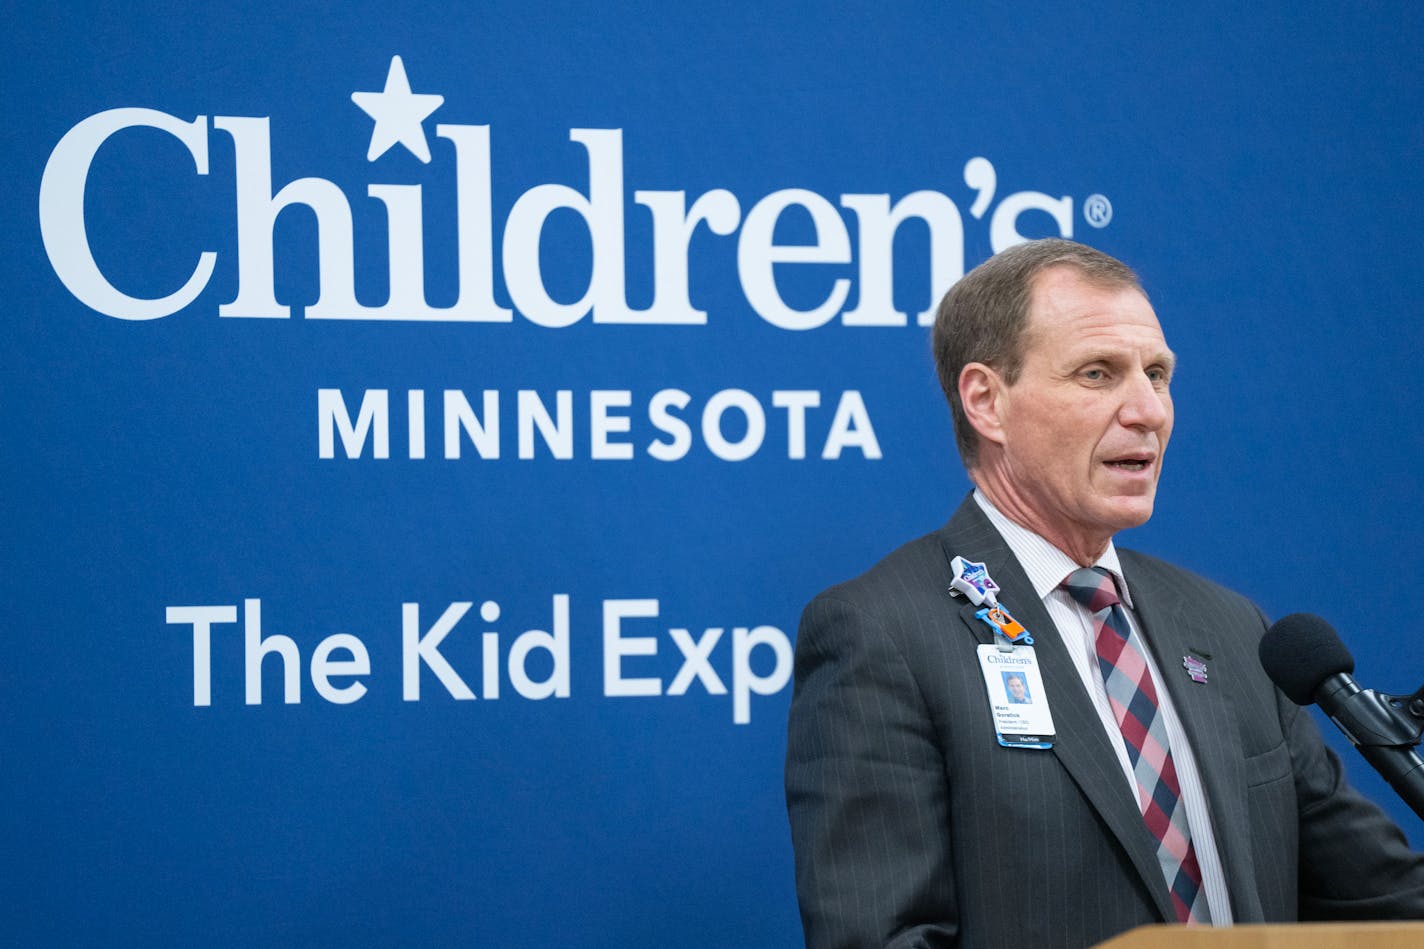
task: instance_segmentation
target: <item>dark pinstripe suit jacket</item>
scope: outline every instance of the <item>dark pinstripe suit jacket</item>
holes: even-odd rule
[[[799,898],[808,946],[1086,946],[1136,926],[1175,918],[1148,831],[1080,678],[1018,562],[971,497],[943,529],[903,546],[862,576],[818,595],[803,614],[797,646],[785,777]],[[1266,625],[1258,609],[1239,595],[1158,560],[1123,550],[1119,554],[1141,624],[1197,757],[1237,923],[1327,918],[1424,918],[1424,859],[1410,851],[1399,828],[1345,784],[1337,758],[1324,747],[1310,717],[1277,692],[1261,670],[1255,650]],[[965,599],[950,597],[950,560],[957,554],[985,564],[1002,589],[1000,599],[1032,633],[1058,734],[1051,752],[998,746],[975,649],[992,638]],[[1209,682],[1193,684],[1181,666],[1188,651],[1208,657]]]

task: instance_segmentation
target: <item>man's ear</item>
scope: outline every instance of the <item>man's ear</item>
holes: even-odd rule
[[[958,384],[959,397],[966,417],[981,439],[998,444],[1003,443],[1003,417],[1005,384],[1002,378],[994,369],[983,363],[973,362],[966,365],[959,375]]]

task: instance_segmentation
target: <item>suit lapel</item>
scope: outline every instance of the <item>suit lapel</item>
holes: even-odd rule
[[[1206,684],[1193,683],[1182,669],[1183,657],[1193,653],[1199,658],[1225,654],[1214,629],[1202,622],[1200,606],[1187,600],[1177,587],[1161,578],[1150,562],[1135,557],[1131,551],[1120,551],[1138,619],[1189,741],[1208,802],[1214,837],[1233,904],[1235,922],[1259,921],[1263,915],[1256,889],[1242,884],[1255,879],[1244,772],[1236,744],[1222,731],[1235,721],[1229,691],[1219,679],[1231,670],[1212,668]]]
[[[1127,854],[1165,921],[1177,918],[1156,855],[1156,846],[1145,826],[1137,801],[1127,783],[1101,721],[1057,630],[1017,559],[970,496],[942,532],[941,539],[948,560],[957,555],[983,563],[1000,587],[999,600],[1034,637],[1034,646],[1055,725],[1054,754]],[[986,643],[992,641],[992,630],[974,616],[975,606],[959,599],[958,615],[967,633]]]

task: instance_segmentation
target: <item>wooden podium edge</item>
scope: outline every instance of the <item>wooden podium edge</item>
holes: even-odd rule
[[[1141,926],[1099,944],[1096,949],[1358,949],[1364,945],[1372,949],[1419,949],[1424,946],[1424,922],[1347,922],[1280,924],[1248,924],[1217,929],[1210,927],[1190,927],[1168,924]]]

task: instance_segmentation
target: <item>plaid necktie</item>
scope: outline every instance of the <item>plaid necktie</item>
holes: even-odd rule
[[[1123,737],[1136,780],[1140,808],[1148,828],[1158,842],[1157,855],[1180,922],[1205,923],[1211,922],[1202,889],[1201,873],[1192,844],[1185,806],[1181,800],[1179,781],[1171,755],[1165,724],[1140,639],[1133,633],[1109,571],[1100,567],[1075,569],[1062,583],[1063,588],[1094,616],[1097,657],[1109,701]]]

